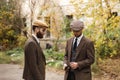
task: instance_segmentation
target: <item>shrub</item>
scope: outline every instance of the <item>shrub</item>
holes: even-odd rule
[[[48,66],[53,67],[60,69],[62,69],[63,63],[63,59],[64,53],[63,52],[59,52],[53,51],[51,48],[50,50],[46,50],[44,51],[46,59],[48,60],[46,61]]]
[[[23,58],[23,49],[21,48],[14,48],[13,50],[9,50],[4,52],[0,52],[0,63],[8,63],[21,64],[23,65],[24,58],[23,60],[24,56]]]

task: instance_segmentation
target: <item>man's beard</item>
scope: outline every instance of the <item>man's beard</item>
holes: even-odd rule
[[[39,31],[39,33],[38,31],[36,35],[37,37],[38,38],[43,38],[43,34]]]

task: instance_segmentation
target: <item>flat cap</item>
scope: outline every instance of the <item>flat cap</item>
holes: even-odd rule
[[[37,21],[34,21],[32,25],[35,26],[41,27],[45,27],[48,28],[48,25],[44,22],[39,20],[35,20]]]
[[[78,20],[75,20],[71,22],[70,27],[72,30],[77,31],[82,30],[84,27],[84,23],[82,21]]]

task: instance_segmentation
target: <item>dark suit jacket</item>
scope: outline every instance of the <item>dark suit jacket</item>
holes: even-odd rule
[[[45,66],[46,62],[45,61],[45,57],[42,50],[40,46],[34,37],[32,37],[28,39],[25,44],[24,54],[25,58],[25,63],[24,67],[23,78],[26,80],[45,80]]]
[[[94,61],[94,52],[95,54],[94,46],[92,42],[93,41],[91,41],[83,36],[80,43],[76,49],[75,63],[76,62],[77,62],[79,66],[78,68],[74,70],[74,72],[76,80],[91,80],[91,65]],[[71,38],[71,39],[67,41],[66,48],[66,52],[65,56],[64,61],[67,65],[69,65],[71,54],[72,47],[73,43],[73,39],[75,38]],[[65,75],[64,80],[67,80],[69,69],[70,68],[66,68],[65,73]]]

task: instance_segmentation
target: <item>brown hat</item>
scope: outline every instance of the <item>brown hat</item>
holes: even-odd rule
[[[75,31],[78,31],[83,29],[84,27],[84,23],[83,22],[79,20],[74,20],[76,21],[72,21],[70,25],[70,28]]]
[[[45,22],[38,20],[37,20],[33,22],[33,26],[44,27],[48,28],[48,26]]]

